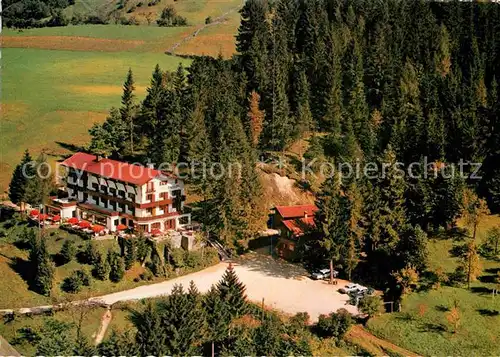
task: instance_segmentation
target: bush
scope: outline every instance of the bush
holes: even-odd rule
[[[88,241],[85,248],[84,255],[84,259],[86,264],[93,265],[97,262],[99,253],[96,248],[92,241]]]
[[[108,262],[101,253],[98,253],[96,257],[96,261],[94,263],[93,274],[97,279],[102,280],[107,280],[109,275],[110,269]]]
[[[83,270],[78,270],[73,272],[70,276],[65,279],[62,285],[63,290],[67,292],[74,293],[79,292],[83,286],[90,286],[91,279],[89,274]]]
[[[317,323],[314,329],[319,336],[324,337],[333,337],[338,340],[342,339],[349,329],[353,322],[352,317],[348,311],[344,309],[339,309],[336,314],[332,312],[328,315],[320,315]]]
[[[370,318],[374,316],[379,313],[382,309],[382,302],[380,298],[381,297],[370,295],[366,295],[359,300],[358,308],[362,313],[366,314]]]
[[[60,254],[62,258],[64,263],[68,263],[74,259],[76,255],[77,251],[77,247],[76,247],[74,242],[70,240],[66,240],[63,244],[62,248],[61,249]]]
[[[211,16],[207,17],[205,20],[205,24],[207,24],[207,25],[212,23],[213,21]]]
[[[109,279],[113,282],[118,282],[122,280],[124,276],[125,272],[125,267],[124,260],[123,258],[119,256],[119,254],[115,252],[109,251],[107,257],[107,261],[109,265]]]

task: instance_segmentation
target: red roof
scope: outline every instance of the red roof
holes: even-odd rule
[[[295,235],[299,235],[303,234],[306,229],[310,227],[312,227],[311,228],[315,226],[314,217],[309,215],[307,219],[303,218],[297,219],[284,220],[283,223],[287,229],[293,233]]]
[[[307,215],[312,217],[318,209],[315,205],[299,205],[295,206],[276,206],[277,211],[281,215],[283,219],[290,219],[304,217],[306,213]]]
[[[139,165],[131,164],[110,159],[104,158],[97,161],[95,155],[79,152],[64,161],[62,165],[79,170],[85,171],[102,177],[121,181],[137,185],[142,185],[148,182],[154,178],[166,174],[159,170],[154,169]]]

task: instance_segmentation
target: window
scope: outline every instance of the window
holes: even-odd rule
[[[153,202],[154,201],[153,196],[153,194],[148,194],[146,197],[147,200]]]
[[[128,196],[129,199],[133,201],[135,201],[136,195],[131,193],[129,193]]]
[[[99,189],[99,187],[98,183],[94,183],[96,182],[92,183],[92,185],[91,185],[93,190],[96,191],[100,190]]]
[[[115,196],[116,194],[116,189],[114,188],[109,187],[108,190],[109,194]]]
[[[160,222],[156,222],[156,223],[151,224],[151,228],[154,229],[161,229],[161,224]]]
[[[100,187],[100,191],[104,193],[108,192],[107,191],[106,186],[102,185]]]
[[[152,215],[153,209],[152,208],[148,208],[147,207],[146,212],[148,215]]]
[[[167,200],[168,198],[168,192],[162,192],[161,191],[160,196],[162,200]]]
[[[110,201],[110,205],[113,210],[116,211],[116,202],[114,201]]]
[[[189,217],[187,216],[182,216],[184,217],[180,217],[179,220],[179,224],[188,224],[189,222]]]

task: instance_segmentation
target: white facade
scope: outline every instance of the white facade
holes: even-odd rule
[[[157,229],[161,231],[180,228],[191,223],[190,214],[183,214],[185,193],[183,181],[172,177],[163,176],[154,178],[142,185],[136,185],[103,177],[93,174],[74,170],[70,170],[67,180],[67,190],[69,199],[77,201],[76,216],[83,219],[96,220],[107,227],[111,231],[115,231],[117,226],[121,224],[141,230],[150,232]]]

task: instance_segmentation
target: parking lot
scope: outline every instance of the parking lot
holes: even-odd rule
[[[305,311],[309,313],[312,321],[316,321],[320,314],[327,314],[343,307],[353,314],[357,314],[357,307],[347,304],[348,296],[337,291],[350,282],[339,280],[337,285],[331,285],[326,281],[311,280],[305,270],[297,266],[259,254],[250,254],[232,263],[239,278],[246,286],[248,299],[261,304],[263,299],[267,307],[274,308],[292,314]],[[183,284],[186,288],[192,279],[201,292],[206,292],[211,286],[219,281],[229,263],[221,263],[213,267],[188,275],[160,283],[137,288],[104,296],[99,299],[109,304],[119,301],[140,299],[168,294],[175,284]]]

